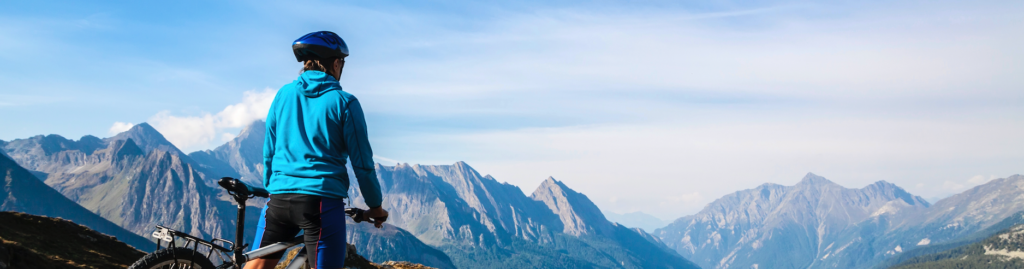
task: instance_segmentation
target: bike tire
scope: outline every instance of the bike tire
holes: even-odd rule
[[[166,269],[171,268],[214,269],[215,267],[211,261],[201,253],[197,253],[193,254],[193,250],[184,248],[166,248],[146,255],[142,258],[130,266],[129,269]]]

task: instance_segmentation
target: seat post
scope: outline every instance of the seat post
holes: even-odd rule
[[[248,199],[248,197],[241,195],[234,195],[238,206],[236,232],[234,255],[235,264],[239,266],[244,262],[244,250],[247,245],[245,244],[244,239],[245,215],[246,202]]]

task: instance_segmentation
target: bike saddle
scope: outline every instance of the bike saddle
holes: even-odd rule
[[[229,177],[223,177],[218,181],[218,185],[224,188],[231,193],[232,193],[244,196],[254,196],[258,197],[269,198],[269,193],[266,189],[258,187],[254,187],[247,184],[237,179]]]

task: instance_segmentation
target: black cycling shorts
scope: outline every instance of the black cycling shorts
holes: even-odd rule
[[[343,268],[347,245],[346,240],[346,234],[344,204],[343,200],[310,195],[296,194],[276,194],[271,197],[261,213],[254,242],[253,249],[266,246],[274,243],[291,241],[300,231],[304,231],[304,240],[307,253],[307,262],[310,268]],[[267,259],[281,259],[284,251],[263,257]]]

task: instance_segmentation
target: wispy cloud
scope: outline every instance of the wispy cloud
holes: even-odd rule
[[[135,125],[133,123],[119,122],[115,122],[110,128],[108,132],[109,135],[115,135],[119,133],[127,131],[132,127]]]
[[[210,147],[212,142],[224,142],[216,141],[217,137],[223,140],[234,138],[233,134],[223,133],[224,129],[243,127],[257,120],[265,119],[277,90],[268,88],[261,91],[249,91],[245,92],[241,102],[229,105],[216,114],[204,113],[198,116],[177,116],[168,111],[163,111],[149,118],[149,122],[171,142],[186,151]]]

